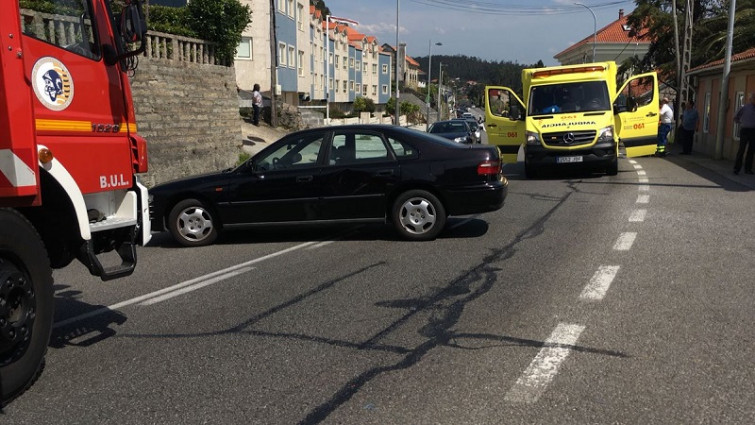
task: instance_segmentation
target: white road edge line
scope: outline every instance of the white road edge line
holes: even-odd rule
[[[647,172],[644,170],[638,170],[637,173],[639,176],[643,176],[647,175]]]
[[[557,373],[560,366],[567,357],[571,351],[571,347],[576,343],[585,327],[581,325],[560,323],[546,341],[544,346],[505,396],[504,400],[509,402],[530,404],[536,402],[545,391],[550,383]]]
[[[57,328],[115,310],[127,306],[142,302],[152,298],[157,297],[176,290],[202,282],[207,281],[215,277],[232,272],[236,270],[243,269],[253,264],[303,248],[314,244],[317,242],[306,242],[274,253],[211,273],[150,293],[127,300],[61,321],[54,324],[52,328]]]
[[[613,247],[614,250],[623,251],[630,250],[636,238],[637,234],[636,232],[622,232]]]
[[[642,167],[642,166],[637,164],[633,166],[634,168],[638,170],[643,168]]]
[[[173,291],[166,294],[149,299],[138,305],[147,306],[155,304],[193,291],[222,281],[235,276],[245,273],[254,269],[254,267],[244,267],[216,277],[197,283],[196,284]]]
[[[605,296],[616,275],[620,268],[620,266],[604,266],[599,266],[599,268],[592,277],[587,286],[583,290],[579,298],[583,300],[594,301],[601,301]]]
[[[636,203],[645,204],[649,203],[649,195],[645,194],[639,194]]]
[[[635,209],[631,214],[628,220],[630,222],[644,222],[647,211],[646,209]]]

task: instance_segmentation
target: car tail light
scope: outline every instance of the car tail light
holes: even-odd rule
[[[478,164],[477,171],[478,175],[495,175],[500,173],[501,169],[501,162],[498,160],[487,160]]]

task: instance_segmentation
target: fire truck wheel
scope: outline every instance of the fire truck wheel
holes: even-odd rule
[[[15,209],[0,209],[0,229],[3,229],[0,239],[0,402],[4,404],[21,394],[33,383],[42,371],[44,358],[51,333],[54,305],[52,272],[44,246],[37,232],[29,221]]]
[[[218,234],[218,222],[213,212],[200,201],[195,199],[187,199],[177,203],[170,212],[168,220],[168,224],[169,230],[175,240],[180,244],[186,246],[201,246],[208,245],[214,242]]]

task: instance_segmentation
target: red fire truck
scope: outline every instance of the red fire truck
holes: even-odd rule
[[[138,182],[137,174],[147,171],[146,141],[137,135],[129,77],[135,70],[136,56],[144,50],[146,24],[139,0],[3,0],[0,4],[0,182],[0,401],[5,403],[25,390],[40,373],[53,324],[53,298],[52,269],[64,267],[77,258],[94,275],[106,280],[130,275],[136,264],[136,245],[146,243],[150,236],[146,188]]]

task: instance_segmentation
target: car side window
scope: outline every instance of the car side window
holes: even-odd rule
[[[282,140],[279,146],[275,149],[261,157],[255,159],[256,167],[256,171],[267,171],[310,167],[316,165],[320,151],[324,143],[324,137],[325,133],[314,133]]]
[[[389,152],[382,138],[376,134],[353,132],[355,133],[335,134],[333,140],[330,152],[329,163],[333,165],[350,164],[365,162],[371,162],[390,159]]]
[[[395,154],[398,159],[402,159],[413,158],[417,156],[417,151],[409,144],[399,140],[389,137],[388,141],[392,148]]]

